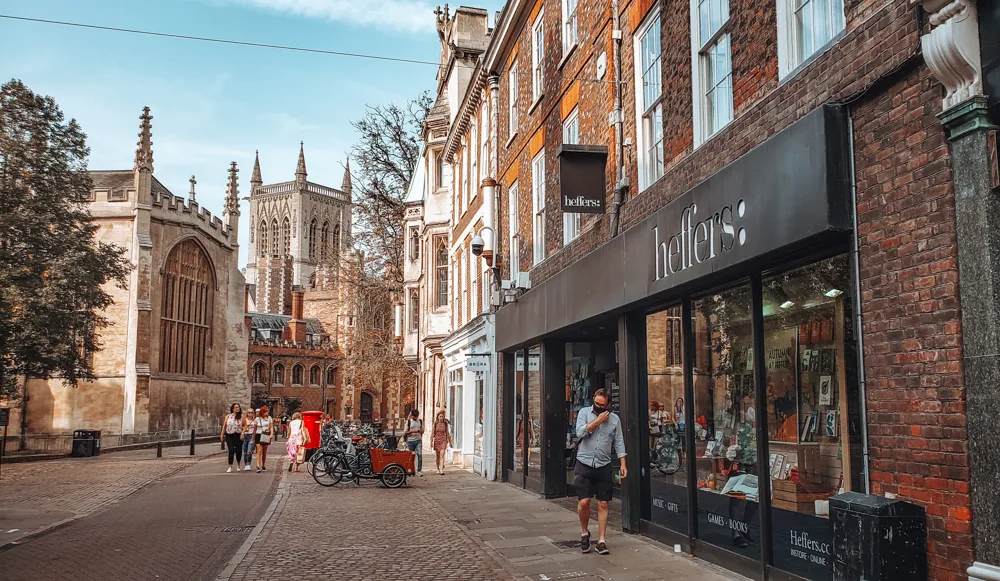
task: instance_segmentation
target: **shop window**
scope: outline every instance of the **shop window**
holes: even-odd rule
[[[755,425],[759,415],[754,406],[756,394],[754,371],[751,290],[748,284],[693,301],[692,309],[695,357],[693,362],[695,456],[691,459],[696,463],[698,539],[755,560],[760,560],[760,543],[758,479],[761,475],[758,465]]]
[[[680,305],[646,316],[648,436],[649,455],[646,472],[649,476],[650,521],[687,535],[689,507],[687,483],[687,458],[684,451],[685,417],[685,388],[682,347],[683,343]]]
[[[541,418],[541,397],[540,346],[536,345],[528,349],[527,387],[525,395],[527,403],[525,423],[528,438],[526,443],[527,449],[527,477],[541,481],[541,457],[542,453],[540,424]]]
[[[523,416],[524,406],[523,408],[526,376],[526,369],[525,352],[522,350],[515,353],[515,379],[514,412],[513,416],[515,437],[514,448],[513,470],[519,477],[523,477],[524,471],[524,456],[525,440]],[[514,482],[520,486],[522,482]]]
[[[847,435],[848,372],[845,351],[854,349],[848,338],[851,323],[848,296],[849,262],[845,254],[763,280],[764,342],[767,377],[766,392],[769,451],[769,469],[772,493],[771,511],[773,558],[775,567],[811,580],[829,580],[831,573],[831,535],[829,521],[829,497],[851,489],[851,475],[861,467],[852,467],[851,440]]]
[[[483,457],[484,413],[484,372],[473,372],[475,376],[475,394],[476,392],[475,429],[474,456]]]
[[[454,448],[462,450],[462,432],[461,428],[463,394],[464,372],[461,368],[449,372],[449,395],[448,412],[447,416],[450,423],[450,427]]]

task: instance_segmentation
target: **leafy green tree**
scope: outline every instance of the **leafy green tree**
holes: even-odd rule
[[[109,324],[102,311],[113,302],[106,288],[111,283],[124,289],[131,267],[122,248],[93,240],[97,227],[86,208],[93,183],[87,171],[88,148],[85,135],[76,120],[67,121],[53,98],[35,94],[19,80],[12,80],[0,87],[0,386],[9,390],[11,377],[47,378],[57,376],[70,386],[93,377],[91,354],[99,349],[96,332]]]

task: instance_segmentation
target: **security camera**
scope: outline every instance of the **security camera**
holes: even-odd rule
[[[474,255],[478,257],[482,255],[484,249],[485,243],[482,237],[476,235],[471,242],[471,249]]]

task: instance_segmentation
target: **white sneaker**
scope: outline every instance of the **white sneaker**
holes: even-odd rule
[[[250,471],[251,467],[248,465],[247,464],[244,468],[244,471]]]
[[[229,473],[233,472],[232,471],[232,467],[230,466],[227,470],[226,472]]]

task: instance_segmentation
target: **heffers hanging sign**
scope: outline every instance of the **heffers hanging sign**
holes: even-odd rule
[[[556,153],[559,160],[561,209],[563,213],[604,214],[606,201],[606,184],[605,173],[607,162],[607,147],[601,146],[563,144]]]

